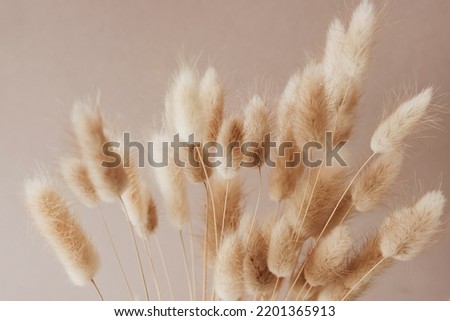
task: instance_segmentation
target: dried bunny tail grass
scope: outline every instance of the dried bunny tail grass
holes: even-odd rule
[[[383,256],[380,250],[380,239],[378,233],[368,236],[361,246],[351,257],[347,266],[346,273],[341,280],[335,282],[335,286],[334,290],[336,295],[340,292],[341,297],[335,299],[354,300],[363,294],[379,274],[392,265],[393,260],[389,258],[383,260]]]
[[[245,108],[244,121],[244,131],[243,144],[258,144],[258,146],[252,147],[251,152],[254,153],[252,156],[244,155],[244,162],[251,164],[251,167],[259,167],[263,165],[268,154],[268,153],[263,146],[264,137],[270,132],[270,113],[267,107],[265,100],[258,95],[254,95]]]
[[[446,200],[442,192],[438,190],[426,193],[414,206],[398,210],[391,216],[386,219],[380,230],[380,235],[381,239],[380,246],[383,256],[403,261],[412,259],[425,248],[433,244],[442,228],[442,222],[439,220],[443,213],[444,205]]]
[[[164,135],[153,135],[152,141],[153,143],[153,154],[156,162],[160,162],[164,160],[164,155],[167,155],[167,162],[167,166],[155,166],[153,167],[155,178],[165,205],[167,216],[172,225],[180,231],[189,219],[189,208],[186,187],[186,181],[183,173],[183,169],[179,167],[174,163],[174,158],[173,149],[169,147],[168,140],[164,138]],[[163,150],[168,150],[167,154]]]
[[[219,175],[213,175],[210,180],[211,188],[214,192],[213,197],[214,206],[216,215],[214,220],[213,206],[209,197],[207,201],[207,206],[208,226],[206,230],[207,232],[207,246],[208,262],[214,264],[216,253],[216,239],[218,242],[228,233],[230,233],[238,229],[242,214],[241,200],[243,196],[242,191],[242,183],[240,178],[238,177],[228,180],[228,194],[227,191],[227,181]]]
[[[331,76],[339,66],[339,61],[345,42],[346,33],[345,28],[341,20],[336,17],[331,23],[328,29],[327,36],[326,44],[324,52],[324,56],[322,62],[325,74]]]
[[[215,142],[217,138],[223,120],[224,104],[224,93],[220,83],[219,77],[216,71],[213,67],[209,67],[206,71],[200,82],[200,97],[201,101],[205,107],[207,114],[207,125],[206,142]]]
[[[352,203],[356,210],[362,212],[366,212],[373,209],[393,184],[397,178],[403,162],[403,155],[399,152],[392,152],[381,155],[367,166],[363,170],[356,179],[353,184],[351,189]]]
[[[370,145],[373,152],[382,154],[394,151],[399,149],[405,137],[412,133],[421,123],[425,116],[431,101],[433,92],[433,88],[429,87],[402,104],[389,116],[383,121],[379,125],[372,136]]]
[[[280,154],[276,156],[276,165],[271,171],[269,183],[269,194],[272,199],[279,202],[288,199],[293,193],[297,185],[298,181],[301,177],[305,169],[305,167],[301,159],[301,147],[296,143],[292,132],[288,132],[285,136],[277,138],[280,144],[291,142],[290,146],[286,145],[284,151],[284,155]]]
[[[252,295],[263,295],[265,298],[272,294],[274,288],[276,283],[276,276],[269,270],[267,261],[268,257],[269,238],[270,236],[268,232],[261,230],[260,226],[254,226],[252,233],[250,236],[247,246],[243,266],[244,283],[248,293]]]
[[[300,144],[296,141],[294,131],[294,124],[292,120],[292,115],[298,103],[298,91],[301,81],[301,75],[297,73],[291,76],[281,96],[279,101],[277,123],[277,140],[278,144],[285,144],[284,153],[277,153],[276,158],[276,166],[272,169],[270,177],[269,190],[270,197],[274,200],[279,202],[288,198],[292,194],[299,179],[302,175],[304,171],[304,165],[301,161],[301,156],[302,150]]]
[[[125,168],[128,178],[128,185],[121,197],[127,210],[127,213],[131,223],[135,229],[142,238],[146,238],[151,233],[155,230],[158,221],[155,202],[151,193],[143,182],[137,166],[133,158],[130,162],[130,166]]]
[[[52,181],[46,176],[42,174],[40,176],[30,179],[25,182],[25,197],[26,205],[34,220],[38,229],[47,240],[63,265],[70,278],[75,285],[82,286],[86,284],[92,280],[97,272],[99,267],[99,258],[97,253],[83,230],[77,221],[71,214],[67,205]]]
[[[286,203],[286,214],[297,234],[305,235],[318,236],[322,231],[325,225],[333,212],[336,205],[342,196],[347,185],[348,177],[348,168],[338,166],[324,167],[320,170],[314,170],[311,175],[311,182],[315,182],[315,188],[313,183],[305,184],[304,181],[300,182],[291,198]],[[343,198],[333,215],[327,227],[328,232],[341,221],[340,220],[347,211],[351,205],[351,199],[348,193]]]
[[[291,115],[294,123],[293,128],[297,142],[301,144],[312,141],[318,142],[324,144],[326,131],[330,129],[329,121],[330,117],[329,113],[327,96],[323,69],[322,65],[315,63],[311,63],[307,65],[302,74],[296,96],[296,104]]]
[[[370,58],[374,43],[374,35],[376,31],[377,23],[377,19],[375,15],[375,7],[370,1],[363,0],[354,11],[351,18],[346,34],[346,41],[344,49],[348,59],[348,71],[353,77],[358,78],[366,71]]]
[[[271,272],[278,277],[289,277],[293,272],[297,263],[299,249],[304,240],[297,236],[289,222],[285,216],[282,216],[275,224],[271,233],[268,251],[268,267]]]
[[[206,129],[205,119],[207,118],[207,113],[204,104],[200,101],[199,86],[199,78],[198,73],[188,66],[184,64],[180,68],[174,79],[166,98],[165,104],[166,122],[170,130],[179,134],[182,141],[189,141],[189,135],[194,134],[196,140],[201,140],[205,137]]]
[[[104,126],[103,119],[98,104],[94,107],[88,105],[88,103],[78,102],[74,104],[71,116],[73,127],[82,158],[88,169],[89,175],[100,199],[107,201],[112,201],[121,195],[127,184],[127,176],[121,164],[117,166],[111,166],[111,157],[106,156],[103,152],[104,147],[108,142],[104,132]]]
[[[334,143],[348,139],[352,130],[356,116],[361,93],[361,85],[362,77],[367,68],[370,58],[374,42],[374,35],[376,30],[377,22],[373,5],[367,1],[363,1],[354,11],[346,32],[342,22],[338,19],[334,20],[329,29],[323,62],[325,73],[327,91],[330,109],[334,112]]]
[[[305,265],[304,272],[307,282],[312,286],[324,286],[342,277],[345,270],[345,262],[347,258],[347,254],[351,248],[353,240],[350,235],[349,227],[342,225],[336,227],[326,236],[320,240],[310,255]]]
[[[219,157],[219,161],[221,162],[217,168],[218,172],[224,178],[228,180],[236,176],[238,172],[242,158],[241,148],[244,134],[244,126],[241,116],[235,115],[226,119],[223,123],[218,135],[217,143],[220,144],[223,150],[223,157]]]
[[[74,195],[86,206],[91,208],[98,205],[100,201],[94,186],[89,176],[88,170],[86,166],[84,165],[80,159],[74,158],[65,157],[60,160],[60,168],[61,174],[65,182]]]
[[[222,243],[219,248],[216,260],[214,276],[214,288],[219,298],[223,300],[238,300],[245,295],[245,290],[243,272],[243,265],[245,254],[245,250],[242,239],[238,232],[227,233],[224,237]]]

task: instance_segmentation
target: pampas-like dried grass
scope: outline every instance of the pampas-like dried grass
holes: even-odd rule
[[[444,204],[446,200],[441,191],[432,191],[424,195],[414,206],[407,208],[402,208],[386,219],[380,231],[380,235],[381,239],[380,243],[381,251],[384,257],[391,257],[402,261],[411,259],[435,241],[439,232],[442,230],[442,222],[439,220],[443,213]]]
[[[74,285],[83,286],[92,280],[97,272],[99,267],[99,258],[97,253],[83,230],[71,213],[66,203],[60,194],[57,188],[49,177],[42,174],[25,182],[25,189],[26,205],[38,229],[49,243],[64,267]]]
[[[401,153],[393,152],[392,153],[382,154],[374,161],[364,168],[353,184],[351,190],[352,203],[356,210],[362,212],[366,212],[372,210],[396,180],[401,168],[403,161],[403,157]]]
[[[399,150],[404,139],[420,125],[425,116],[431,101],[433,89],[429,87],[410,99],[403,103],[379,125],[373,134],[371,140],[370,145],[373,152],[381,154]]]
[[[181,141],[192,144],[179,152],[185,167],[175,164],[174,148],[169,146],[169,136],[157,135],[153,140],[153,160],[160,164],[166,158],[168,166],[154,168],[155,178],[165,205],[165,213],[179,234],[190,299],[197,299],[195,261],[197,249],[202,252],[202,296],[229,300],[252,299],[275,299],[282,295],[287,299],[305,300],[351,300],[361,296],[379,274],[397,260],[410,260],[435,240],[442,229],[441,218],[445,201],[442,191],[429,192],[412,206],[400,209],[386,219],[380,228],[361,242],[351,239],[348,227],[341,224],[355,211],[366,212],[374,209],[397,180],[405,148],[405,138],[428,121],[427,114],[432,96],[432,89],[428,88],[402,104],[377,127],[369,143],[373,153],[358,169],[326,163],[317,168],[305,168],[304,155],[315,159],[320,155],[303,149],[310,141],[324,143],[330,130],[333,134],[333,144],[349,139],[356,120],[363,84],[377,28],[377,17],[370,1],[363,0],[353,13],[348,24],[336,18],[329,28],[323,59],[318,62],[310,62],[303,71],[292,75],[279,99],[276,117],[276,128],[271,128],[271,117],[266,100],[255,94],[245,108],[243,116],[232,114],[224,120],[224,93],[216,70],[210,66],[201,78],[197,70],[182,63],[167,93],[165,103],[165,118],[161,132],[180,136]],[[76,196],[86,205],[94,206],[101,200],[121,199],[129,216],[128,221],[147,298],[149,294],[132,224],[142,237],[156,230],[157,219],[155,202],[134,162],[130,168],[101,166],[104,161],[111,161],[102,152],[108,137],[98,104],[76,103],[71,116],[80,154],[78,159],[63,160],[61,165],[63,177]],[[26,183],[27,204],[39,228],[51,243],[75,284],[83,284],[92,279],[98,268],[97,255],[56,189],[47,177],[43,176]],[[190,221],[186,176],[191,183],[203,182],[206,190],[202,249],[195,247],[193,227],[198,228],[194,215]],[[241,146],[260,158],[255,164],[259,171],[258,195],[254,209],[243,215],[245,191],[239,167],[247,167],[241,161],[254,160],[250,155],[242,155]],[[279,203],[275,215],[269,207],[259,206],[263,188],[261,167],[268,156],[275,156],[276,167],[271,170],[268,189],[271,198]],[[216,158],[223,163],[217,168],[209,168],[213,163],[201,153],[207,143],[223,149],[224,155]],[[272,131],[276,134],[278,154],[269,155],[271,145],[265,151],[261,144]],[[143,242],[153,274],[158,298],[162,299],[148,242]],[[171,281],[161,245],[154,235],[172,297]],[[113,243],[114,250],[132,298],[132,292]],[[189,232],[190,261],[183,237]],[[261,145],[246,148],[250,142]],[[188,137],[194,133],[195,144]]]
[[[155,230],[158,221],[156,209],[156,205],[149,189],[145,186],[135,162],[131,159],[130,166],[125,168],[128,178],[128,185],[123,194],[122,197],[128,216],[133,226],[137,232],[143,239]]]
[[[223,178],[227,180],[231,179],[236,176],[241,164],[242,158],[241,148],[244,135],[244,125],[241,117],[235,115],[225,119],[221,127],[218,135],[217,142],[223,147],[223,157],[218,157],[220,164],[217,168],[218,171]]]
[[[282,216],[275,224],[271,233],[268,251],[268,266],[270,271],[278,277],[289,277],[293,272],[297,264],[298,256],[298,252],[304,240],[294,232],[293,228],[286,216]]]
[[[100,201],[96,191],[89,176],[89,173],[87,168],[79,159],[75,158],[64,158],[60,160],[60,164],[61,174],[64,180],[72,192],[85,206],[89,207],[93,207],[98,205]]]
[[[208,114],[205,105],[201,103],[199,89],[199,79],[198,72],[194,70],[186,65],[181,65],[179,71],[176,75],[169,91],[166,97],[165,105],[166,123],[173,134],[180,134],[180,141],[189,141],[189,135],[194,135],[195,140],[201,140],[205,138],[206,132],[206,125],[205,120]]]
[[[296,232],[301,235],[305,235],[318,236],[321,232],[345,189],[348,178],[348,168],[337,166],[331,167],[323,167],[321,171],[315,170],[312,174],[311,182],[317,181],[313,189],[314,183],[306,184],[302,181],[298,186],[293,195],[286,203],[286,214],[289,219]],[[338,224],[343,216],[351,205],[351,199],[349,194],[341,202],[328,225],[328,231]]]
[[[313,251],[305,265],[304,272],[306,281],[313,286],[323,286],[333,282],[341,277],[345,270],[345,262],[347,258],[347,254],[353,245],[353,241],[350,236],[349,227],[341,225],[334,228],[328,235],[321,239]]]
[[[324,74],[322,65],[314,63],[309,63],[303,71],[297,90],[296,97],[297,101],[293,107],[291,116],[294,122],[293,129],[296,136],[296,142],[303,145],[304,143],[313,141],[324,144],[326,131],[330,129],[329,120],[330,116],[329,114],[327,96],[326,92]]]
[[[268,261],[268,254],[270,234],[262,229],[258,226],[255,226],[252,230],[246,249],[246,253],[243,265],[244,283],[248,293],[251,295],[261,295],[267,298],[272,293],[276,283],[276,277],[269,269],[267,259]]]
[[[294,109],[298,107],[298,89],[301,84],[301,76],[298,74],[294,74],[289,79],[279,101],[277,123],[277,141],[278,145],[288,143],[292,146],[285,145],[284,154],[276,154],[276,167],[272,169],[269,187],[269,194],[272,199],[279,202],[288,198],[294,191],[298,181],[304,171],[305,167],[301,161],[296,167],[289,164],[294,161],[295,153],[302,155],[301,144],[295,139],[295,132],[298,127],[293,121],[291,116],[294,112]]]
[[[392,259],[383,259],[383,256],[380,250],[380,239],[377,233],[368,237],[360,248],[351,258],[347,266],[346,271],[342,278],[334,284],[332,283],[327,291],[329,295],[334,295],[334,297],[326,298],[330,300],[340,300],[342,299],[351,300],[355,299],[364,293],[376,277],[393,263]],[[321,297],[324,299],[325,294]]]
[[[245,295],[245,291],[243,271],[243,265],[245,254],[245,250],[242,238],[238,231],[234,231],[225,235],[218,251],[216,261],[214,267],[215,267],[214,280],[214,288],[219,298],[223,300],[237,300],[241,298]]]
[[[183,169],[179,167],[174,163],[173,155],[173,149],[169,147],[168,158],[168,166],[160,167],[162,166],[154,167],[154,176],[159,188],[159,190],[163,198],[167,216],[170,222],[176,229],[181,230],[185,224],[189,219],[189,207],[186,189],[186,181],[183,173]],[[163,159],[163,142],[168,141],[161,135],[154,135],[152,139],[154,146],[153,151],[155,159],[159,162]]]
[[[200,98],[202,103],[205,107],[208,116],[207,121],[208,121],[206,137],[206,142],[215,142],[217,138],[223,120],[224,106],[224,94],[220,82],[219,77],[215,69],[211,67],[209,67],[202,78],[200,84]]]
[[[245,108],[244,123],[244,128],[243,143],[258,143],[258,146],[248,151],[254,154],[251,156],[243,155],[243,161],[251,164],[251,167],[259,167],[263,165],[268,155],[268,152],[262,145],[265,135],[270,132],[270,113],[263,98],[254,94]]]
[[[330,108],[334,114],[334,125],[332,126],[334,133],[333,141],[337,142],[348,139],[351,133],[355,120],[361,92],[361,83],[362,77],[367,68],[374,41],[374,35],[376,28],[376,22],[374,6],[367,1],[363,1],[354,11],[348,26],[347,31],[339,19],[335,19],[329,28],[323,62]]]
[[[121,164],[117,166],[110,166],[112,160],[103,153],[103,148],[108,141],[104,132],[104,123],[99,106],[91,107],[87,103],[77,102],[74,106],[72,112],[72,122],[78,146],[83,160],[88,168],[89,175],[99,197],[105,201],[111,201],[118,198],[126,187],[127,181],[127,176]],[[104,162],[109,164],[105,166]]]

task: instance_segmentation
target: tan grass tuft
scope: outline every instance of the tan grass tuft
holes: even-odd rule
[[[88,103],[78,102],[74,106],[72,112],[72,122],[77,141],[78,146],[81,152],[82,160],[87,166],[90,178],[100,198],[105,201],[112,201],[121,195],[127,184],[127,177],[122,165],[114,166],[110,166],[114,159],[103,154],[103,149],[108,140],[105,135],[103,118],[101,114],[99,106],[93,107],[88,105]]]
[[[351,189],[352,202],[355,209],[361,212],[366,212],[373,209],[396,180],[401,168],[403,161],[403,157],[401,153],[393,152],[392,153],[382,154],[376,160],[372,162],[362,171],[354,182]]]
[[[202,78],[200,84],[200,98],[207,112],[208,120],[206,138],[206,142],[215,142],[217,138],[223,120],[224,104],[224,93],[220,83],[219,77],[215,69],[211,67],[209,67]]]
[[[433,244],[442,228],[442,222],[439,220],[442,215],[445,202],[445,198],[441,191],[432,191],[424,195],[414,206],[407,208],[402,208],[386,219],[380,231],[381,242],[380,243],[381,250],[384,257],[391,257],[402,261],[411,259],[418,254],[425,248]]]
[[[158,167],[153,167],[156,181],[158,185],[160,193],[164,201],[167,216],[170,222],[176,229],[181,230],[190,217],[188,201],[186,189],[186,181],[183,173],[183,169],[179,167],[174,163],[174,158],[173,149],[168,147],[168,166]],[[161,135],[154,135],[152,139],[154,145],[153,152],[156,162],[161,162],[163,159],[163,147],[162,143],[168,141]]]
[[[130,166],[125,168],[128,178],[128,185],[121,197],[127,210],[128,216],[133,226],[139,235],[143,238],[147,237],[151,233],[153,232],[157,225],[157,217],[156,206],[152,194],[142,180],[139,170],[135,161],[131,158],[130,162]]]
[[[265,298],[272,294],[276,281],[276,276],[269,270],[267,261],[268,255],[269,239],[270,235],[261,230],[259,226],[254,226],[247,245],[246,255],[245,256],[243,269],[244,275],[244,281],[247,291],[251,295],[263,295]]]
[[[242,160],[242,155],[240,147],[242,146],[244,132],[244,128],[242,119],[239,115],[235,115],[225,119],[219,132],[217,142],[223,147],[223,157],[218,157],[218,159],[221,163],[217,168],[218,172],[226,179],[230,179],[236,176],[240,167],[240,164]]]
[[[251,167],[259,167],[263,165],[268,154],[263,146],[264,137],[270,132],[270,113],[264,100],[261,96],[254,95],[245,108],[244,123],[244,131],[243,144],[251,143],[256,145],[256,143],[259,145],[247,150],[254,155],[244,155],[243,160],[247,163],[251,164]]]
[[[282,216],[275,224],[271,233],[268,252],[268,266],[270,271],[278,277],[289,277],[293,272],[297,263],[299,249],[304,240],[295,233],[292,226],[285,216]]]
[[[214,278],[214,288],[219,298],[223,300],[237,300],[241,298],[245,295],[245,291],[243,273],[243,265],[245,254],[242,238],[237,231],[225,235],[219,248],[216,260]]]
[[[404,139],[415,130],[424,118],[431,101],[433,89],[429,87],[410,99],[403,103],[383,121],[379,125],[372,136],[370,145],[373,152],[382,154],[399,150]]]
[[[74,195],[86,206],[91,208],[97,206],[100,201],[96,191],[89,176],[88,170],[86,166],[80,160],[76,158],[66,158],[68,157],[60,159],[60,168],[62,176],[65,182]]]
[[[347,226],[340,225],[336,227],[326,236],[320,240],[310,255],[305,265],[304,271],[305,277],[308,283],[313,286],[324,286],[342,277],[345,270],[345,262],[347,258],[347,254],[353,244],[353,241],[350,236],[350,232]]]
[[[207,119],[207,112],[205,106],[201,103],[199,89],[199,79],[198,72],[186,65],[182,65],[179,70],[174,79],[166,98],[165,105],[166,119],[166,123],[172,134],[180,134],[180,141],[189,141],[189,135],[194,134],[194,139],[198,141],[204,139],[206,134],[206,126],[205,119]]]
[[[307,184],[303,181],[299,184],[292,197],[286,203],[286,212],[285,214],[295,228],[296,232],[302,235],[307,235],[318,236],[321,232],[334,209],[338,201],[341,197],[347,185],[348,177],[348,169],[339,165],[331,167],[323,167],[321,171],[316,168],[311,175],[310,184]],[[351,205],[351,199],[349,193],[342,200],[328,225],[327,231],[329,231],[340,222],[341,219]],[[315,189],[313,187],[316,180]]]
[[[75,285],[82,286],[86,284],[92,280],[97,272],[99,267],[99,257],[82,228],[70,212],[69,208],[52,181],[47,177],[43,175],[26,181],[25,186],[26,205],[35,222],[36,226],[51,246],[67,272],[71,280]]]

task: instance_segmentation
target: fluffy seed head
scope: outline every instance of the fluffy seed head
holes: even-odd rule
[[[164,135],[153,135],[152,141],[153,143],[153,153],[155,161],[159,163],[163,161],[165,156],[167,157],[167,162],[168,166],[153,166],[155,180],[156,180],[165,205],[167,216],[171,224],[176,228],[180,230],[189,219],[189,208],[186,190],[186,182],[183,170],[174,163],[174,150],[170,148]],[[166,155],[164,150],[168,151]],[[163,144],[166,146],[163,148]]]
[[[269,235],[256,226],[255,226],[247,244],[247,248],[243,266],[244,278],[244,282],[248,293],[252,295],[261,294],[266,295],[266,296],[271,294],[275,285],[276,277],[269,269],[267,264],[268,252]]]
[[[383,121],[379,125],[375,131],[371,139],[371,148],[374,153],[386,153],[399,150],[405,137],[412,133],[423,120],[432,99],[432,88],[429,87],[407,101],[403,103],[389,116]]]
[[[245,255],[244,247],[239,233],[237,231],[225,235],[218,251],[215,267],[214,280],[214,288],[219,298],[223,300],[237,300],[241,298],[245,295],[245,291],[243,273],[243,263]]]
[[[238,115],[234,115],[224,121],[220,130],[217,141],[223,147],[223,157],[218,157],[218,160],[221,162],[217,169],[221,176],[226,179],[230,179],[236,176],[240,167],[240,164],[242,160],[242,154],[240,148],[242,144],[244,132],[244,128],[242,119]]]
[[[63,158],[60,162],[60,168],[62,176],[69,188],[72,192],[85,206],[89,207],[93,207],[98,205],[100,201],[90,178],[87,167],[77,158]]]
[[[323,286],[339,278],[344,272],[346,256],[352,245],[352,240],[350,236],[350,232],[348,227],[344,225],[341,225],[334,228],[328,235],[321,239],[312,252],[305,266],[305,277],[308,283],[313,286]]]
[[[329,127],[329,111],[327,107],[328,102],[326,92],[324,74],[322,65],[314,63],[310,63],[303,71],[296,95],[296,103],[290,116],[294,120],[293,130],[296,136],[296,141],[301,144],[312,141],[324,143],[325,134]]]
[[[257,155],[257,158],[246,156],[244,157],[244,161],[252,164],[251,167],[260,166],[264,164],[267,155],[266,150],[262,147],[262,143],[266,134],[270,133],[270,115],[265,102],[261,97],[254,95],[245,108],[244,123],[244,133],[243,144],[251,142],[254,144],[258,143],[258,146],[250,149],[249,150]]]
[[[391,257],[401,261],[410,260],[435,241],[439,232],[441,231],[442,225],[440,218],[442,216],[445,202],[445,198],[441,191],[433,191],[426,194],[412,207],[400,209],[391,216],[386,219],[380,231],[381,239],[380,246],[384,257]]]
[[[67,272],[71,280],[75,285],[82,286],[88,283],[95,275],[99,267],[99,258],[97,253],[79,224],[70,212],[69,208],[52,181],[47,177],[42,175],[31,179],[27,180],[25,184],[25,196],[26,205],[38,229],[53,249]]]
[[[389,189],[395,181],[400,171],[403,159],[402,153],[393,152],[391,153],[383,154],[378,158],[369,164],[360,174],[352,185],[351,193],[353,205],[359,212],[367,212],[374,208],[383,196]]]
[[[172,132],[179,134],[182,141],[189,141],[188,136],[194,134],[195,140],[201,140],[205,138],[206,128],[205,119],[207,119],[207,113],[204,104],[202,104],[199,93],[199,80],[198,73],[188,66],[182,65],[174,79],[165,101],[166,122]]]
[[[123,194],[121,196],[127,210],[128,216],[133,226],[139,235],[144,238],[156,229],[157,221],[157,215],[155,202],[151,193],[143,182],[137,166],[135,162],[131,161],[130,166],[125,168],[128,178],[129,183]]]
[[[72,122],[78,146],[81,152],[82,160],[87,166],[90,178],[100,198],[105,201],[111,201],[118,198],[125,188],[127,183],[127,176],[121,164],[117,166],[110,166],[112,161],[111,158],[106,156],[103,152],[104,147],[108,140],[105,135],[104,130],[103,118],[98,105],[94,107],[82,102],[76,102],[72,111]]]
[[[219,77],[215,69],[211,67],[209,67],[202,78],[200,84],[200,97],[202,104],[203,104],[208,116],[208,120],[206,137],[206,141],[211,142],[216,141],[223,120],[224,104],[224,93],[220,83]]]
[[[270,238],[268,253],[268,266],[270,271],[278,277],[289,277],[294,270],[297,262],[297,253],[303,241],[299,238],[297,236],[286,217],[282,216],[280,220],[278,220],[273,228]]]

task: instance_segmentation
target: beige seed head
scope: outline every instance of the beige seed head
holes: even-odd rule
[[[242,159],[241,147],[243,142],[244,128],[242,118],[237,115],[235,115],[226,119],[223,123],[219,133],[217,141],[223,148],[223,157],[218,157],[218,160],[221,162],[217,169],[221,176],[226,179],[230,179],[236,176],[239,170]]]
[[[177,166],[174,162],[174,150],[167,145],[167,162],[168,166],[158,166],[153,167],[155,178],[159,188],[160,193],[163,199],[167,215],[169,221],[176,229],[181,230],[190,217],[189,211],[189,207],[186,189],[186,180],[182,168]],[[154,160],[159,163],[163,161],[164,157],[163,142],[168,142],[165,135],[158,135],[154,134],[152,139]]]
[[[402,261],[411,259],[417,255],[425,248],[433,244],[442,228],[442,222],[439,220],[443,213],[444,205],[446,200],[441,191],[434,191],[426,193],[414,206],[407,208],[402,208],[386,219],[380,230],[380,234],[381,240],[380,245],[382,253],[384,257],[391,257]]]
[[[399,150],[406,136],[410,135],[418,126],[424,118],[431,101],[433,89],[429,87],[410,99],[401,104],[396,110],[383,121],[379,125],[372,136],[370,145],[373,152],[382,154]]]
[[[72,123],[78,146],[81,152],[82,160],[87,166],[90,177],[98,195],[103,201],[112,201],[121,195],[127,184],[127,177],[122,164],[111,164],[115,160],[105,155],[104,150],[107,146],[108,140],[104,132],[104,124],[102,115],[98,106],[94,107],[82,102],[76,102],[72,111]],[[117,151],[114,152],[118,155]]]
[[[254,226],[253,232],[250,236],[243,265],[244,281],[247,292],[251,295],[262,295],[266,296],[271,295],[276,282],[276,276],[269,270],[267,260],[268,256],[269,234],[261,230],[258,226]]]
[[[265,135],[270,132],[270,113],[267,108],[266,103],[261,97],[254,95],[245,108],[244,121],[244,133],[243,144],[252,144],[252,147],[247,150],[254,154],[250,156],[244,155],[243,160],[245,162],[251,164],[251,167],[259,167],[263,165],[267,156],[266,151],[262,144],[264,140]]]
[[[87,167],[80,160],[76,158],[62,158],[60,161],[60,168],[62,176],[65,182],[74,195],[87,207],[94,207],[98,205],[100,201],[90,178]]]
[[[352,248],[353,241],[350,236],[350,232],[348,227],[344,225],[341,225],[336,227],[326,236],[320,240],[310,255],[304,270],[305,277],[308,283],[313,286],[324,286],[340,278],[345,270],[345,263],[348,251]]]
[[[359,212],[366,212],[372,210],[397,179],[403,161],[403,157],[401,153],[393,152],[391,153],[383,154],[381,155],[367,166],[359,175],[352,185],[351,193],[353,205]]]
[[[99,268],[99,258],[97,253],[83,230],[71,213],[66,203],[49,177],[42,174],[40,176],[30,179],[25,182],[25,197],[26,205],[38,229],[44,237],[47,240],[67,272],[71,280],[75,285],[82,286],[89,282],[93,279]]]
[[[268,257],[268,266],[270,271],[278,277],[289,277],[293,272],[296,266],[298,257],[297,256],[300,247],[303,242],[303,240],[297,236],[285,215],[283,216],[274,224],[269,242]]]
[[[224,93],[220,83],[219,77],[215,69],[211,67],[209,67],[202,78],[200,84],[200,98],[206,110],[208,117],[206,140],[208,142],[215,142],[217,138],[223,120],[224,104]]]
[[[214,280],[214,288],[219,298],[223,300],[238,300],[245,295],[245,291],[243,273],[243,263],[245,255],[244,247],[239,233],[236,231],[225,235],[219,248],[215,265]]]

